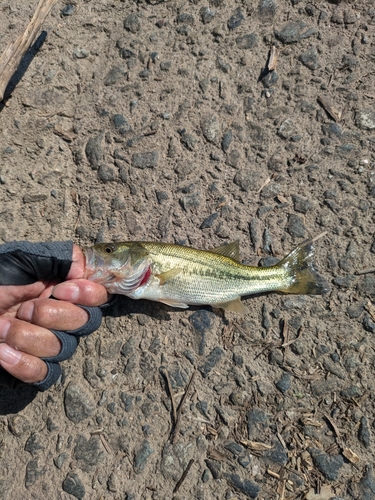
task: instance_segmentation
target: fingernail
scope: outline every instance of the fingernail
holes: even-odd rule
[[[55,286],[52,291],[52,296],[58,299],[62,300],[71,301],[73,302],[78,300],[80,291],[78,286],[75,284],[66,282]]]
[[[0,319],[0,340],[4,340],[6,337],[9,330],[10,324],[10,322],[9,321],[4,319]]]
[[[6,344],[1,344],[0,347],[0,362],[3,362],[10,365],[14,365],[18,363],[22,357],[22,353],[12,348]]]
[[[27,321],[31,321],[33,316],[34,308],[35,305],[33,301],[27,301],[29,302],[24,302],[20,307],[17,313],[17,317],[20,319]]]

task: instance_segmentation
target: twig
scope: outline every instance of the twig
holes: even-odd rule
[[[357,271],[355,271],[354,275],[362,275],[366,274],[375,273],[375,268],[365,268],[365,269]]]
[[[270,53],[268,63],[268,71],[272,71],[276,69],[278,54],[278,52],[276,46],[272,46],[270,50]]]
[[[17,37],[15,41],[10,43],[3,53],[0,58],[0,101],[2,101],[4,97],[4,93],[11,78],[15,72],[25,54],[35,39],[40,28],[50,11],[57,2],[57,0],[40,0],[35,12],[31,20],[23,33]]]
[[[178,491],[186,477],[189,472],[190,469],[194,462],[194,459],[191,459],[188,464],[181,477],[177,483],[173,491],[173,495],[174,494]]]
[[[186,388],[185,392],[181,400],[176,412],[176,418],[175,425],[172,431],[171,436],[171,441],[174,445],[177,440],[178,434],[178,432],[180,427],[181,415],[182,409],[189,392],[192,383],[195,377],[196,372],[194,371],[191,376]]]
[[[173,389],[172,388],[168,371],[165,369],[163,369],[162,372],[166,380],[169,394],[170,396],[172,409],[173,417],[173,424],[175,427],[177,420],[177,412],[176,405],[174,397]]]
[[[317,100],[329,115],[333,118],[335,122],[339,122],[341,118],[342,113],[337,110],[326,97],[323,96],[319,96]]]

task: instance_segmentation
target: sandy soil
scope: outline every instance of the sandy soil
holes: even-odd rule
[[[283,256],[306,237],[328,232],[316,245],[316,265],[331,284],[331,292],[323,297],[264,295],[244,300],[251,312],[245,316],[202,309],[175,310],[159,304],[122,299],[110,309],[100,330],[82,342],[74,358],[63,363],[64,375],[60,383],[43,395],[26,386],[12,393],[0,388],[0,499],[205,499],[374,499],[375,495],[373,423],[375,419],[374,392],[375,274],[355,274],[374,267],[375,129],[375,9],[372,1],[205,0],[87,1],[59,2],[45,23],[46,38],[22,65],[22,77],[1,109],[0,140],[1,240],[27,239],[36,241],[72,239],[80,245],[109,240],[153,240],[170,241],[207,249],[238,239],[245,263],[269,263]],[[38,2],[11,0],[0,3],[0,51],[24,29]],[[179,416],[177,432],[172,433],[174,419],[168,380],[177,406],[188,388]],[[268,53],[273,45],[278,53],[276,69],[267,72]]]

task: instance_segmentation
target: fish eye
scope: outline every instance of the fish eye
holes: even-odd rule
[[[104,252],[108,254],[109,254],[113,253],[115,249],[113,245],[106,245],[104,248]]]

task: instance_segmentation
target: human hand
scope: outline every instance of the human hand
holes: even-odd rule
[[[71,356],[78,343],[76,335],[81,336],[92,332],[100,325],[101,313],[97,306],[108,302],[108,294],[103,286],[83,279],[85,262],[84,255],[78,246],[65,243],[44,244],[45,255],[29,255],[18,251],[11,253],[11,259],[4,249],[7,245],[0,246],[0,366],[10,375],[26,383],[34,383],[43,391],[55,382],[60,372],[58,362]],[[52,255],[47,254],[54,244],[58,246],[52,249]],[[37,248],[35,243],[31,252]],[[67,280],[59,284],[63,279]]]

